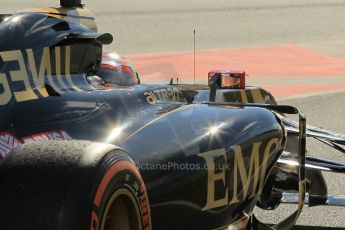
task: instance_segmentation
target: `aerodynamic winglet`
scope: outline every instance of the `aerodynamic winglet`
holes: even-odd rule
[[[71,35],[66,39],[82,39],[80,40],[88,39],[97,40],[95,41],[99,42],[104,45],[111,44],[113,41],[113,36],[109,33],[81,33],[79,34],[75,34]]]

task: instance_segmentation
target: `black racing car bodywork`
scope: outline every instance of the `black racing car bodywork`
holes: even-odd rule
[[[13,169],[9,162],[18,162],[21,156],[20,151],[35,142],[42,146],[61,141],[60,145],[68,146],[71,140],[84,140],[115,145],[126,151],[135,163],[146,186],[150,206],[153,229],[220,229],[231,225],[241,229],[261,226],[251,215],[256,204],[267,209],[275,207],[280,203],[284,192],[300,193],[300,204],[304,199],[304,170],[303,119],[300,127],[282,115],[283,111],[298,113],[293,107],[277,106],[273,97],[264,90],[256,88],[218,90],[219,98],[214,102],[207,104],[209,91],[188,90],[180,86],[168,85],[138,85],[127,87],[113,87],[109,89],[96,89],[87,79],[97,71],[102,59],[102,47],[112,41],[112,35],[98,33],[94,18],[82,5],[77,7],[47,8],[34,8],[1,17],[0,35],[0,155],[2,159],[0,165],[1,204],[7,204],[15,209],[18,202],[25,202],[28,198],[22,197],[12,203],[7,201],[7,190],[13,194],[25,191],[25,187],[18,184],[9,186],[7,177]],[[323,139],[332,145],[344,144],[345,137],[315,129],[309,129],[307,135]],[[307,157],[312,165],[343,171],[343,165]],[[9,228],[13,222],[8,223],[10,213],[7,205],[1,205],[0,229]],[[300,210],[280,227],[288,228],[297,220]],[[91,229],[102,229],[95,220],[92,211],[90,215]],[[44,229],[44,223],[32,218],[33,229]],[[25,170],[41,168],[40,161],[25,166]],[[320,190],[316,200],[327,199],[327,192]],[[294,151],[284,147],[290,138]],[[63,178],[66,168],[56,169],[62,173],[54,175]],[[323,177],[317,172],[310,175],[319,178]],[[287,177],[291,179],[287,185],[282,179]],[[54,229],[74,229],[69,227],[60,228],[57,224]]]

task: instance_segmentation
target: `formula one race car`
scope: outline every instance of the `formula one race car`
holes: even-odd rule
[[[112,42],[112,34],[98,33],[94,16],[77,0],[61,0],[61,8],[31,8],[0,17],[0,225],[0,229],[57,229],[61,230],[78,229],[104,230],[117,229],[131,230],[172,229],[290,229],[296,222],[306,201],[311,205],[340,204],[344,199],[330,199],[321,171],[326,170],[344,173],[345,165],[329,161],[306,156],[306,136],[314,137],[345,153],[345,136],[320,129],[306,126],[305,115],[292,106],[278,105],[268,92],[259,88],[245,86],[245,72],[213,71],[209,73],[209,87],[203,89],[180,85],[142,85],[129,62],[121,66],[111,62],[111,57],[103,54],[103,46]],[[283,221],[274,226],[267,226],[255,218],[252,211],[256,205],[265,209],[273,209],[283,202],[294,202],[298,204],[297,210]],[[298,123],[286,118],[284,114],[299,114]],[[124,75],[131,81],[123,84],[117,80]]]

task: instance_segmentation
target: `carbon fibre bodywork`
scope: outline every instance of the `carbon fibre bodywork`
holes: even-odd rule
[[[239,221],[247,221],[255,205],[267,175],[279,157],[285,144],[284,129],[279,118],[269,110],[258,108],[216,106],[197,104],[188,104],[184,96],[177,87],[162,85],[139,85],[131,87],[116,87],[106,90],[98,90],[91,86],[87,79],[100,64],[103,44],[108,42],[107,35],[98,34],[84,26],[75,22],[79,18],[64,9],[37,9],[17,13],[5,19],[0,25],[0,36],[5,39],[0,40],[0,91],[1,101],[0,120],[1,154],[4,158],[13,149],[27,142],[43,140],[88,140],[118,145],[127,151],[137,163],[148,190],[154,229],[211,229],[224,227]],[[173,214],[175,221],[170,221]]]
[[[6,157],[14,149],[28,142],[44,140],[86,140],[116,145],[126,150],[136,162],[147,188],[152,217],[153,229],[218,229],[233,226],[240,229],[252,228],[250,220],[255,205],[260,201],[261,206],[267,208],[273,205],[265,205],[265,201],[270,201],[272,191],[278,193],[282,189],[276,181],[268,183],[270,176],[279,176],[277,165],[285,174],[284,167],[290,165],[279,162],[288,138],[284,124],[288,121],[280,114],[271,110],[276,103],[273,97],[264,90],[256,88],[220,91],[218,102],[234,102],[238,104],[204,104],[208,99],[208,91],[186,90],[174,85],[135,85],[130,87],[116,86],[106,89],[96,89],[87,79],[95,74],[101,62],[103,45],[108,44],[112,41],[112,35],[97,33],[93,15],[81,6],[76,8],[36,8],[27,10],[2,18],[0,24],[0,109],[0,157]],[[298,191],[294,183],[300,183],[298,164],[289,175],[293,180],[293,191]],[[254,103],[258,102],[273,105],[273,107],[250,106],[240,103]],[[290,132],[300,133],[295,123],[289,123]],[[298,147],[301,138],[291,145]]]
[[[275,209],[282,203],[298,203],[299,177],[300,166],[297,159],[300,154],[299,144],[299,139],[300,131],[298,122],[294,121],[287,117],[281,112],[279,116],[282,121],[287,132],[287,140],[283,153],[271,173],[266,182],[266,186],[262,192],[260,200],[257,205],[262,208],[270,210]],[[344,206],[344,197],[337,195],[329,195],[326,182],[322,174],[323,171],[327,172],[344,173],[344,163],[313,157],[313,153],[310,151],[306,157],[305,174],[306,172],[306,194],[308,198],[306,202],[309,206],[327,205],[336,206]],[[237,103],[241,104],[250,103],[259,104],[278,105],[273,96],[267,91],[258,87],[248,87],[244,90],[235,89],[227,90],[217,90],[215,101],[217,103]],[[306,137],[315,139],[326,145],[327,145],[341,153],[345,153],[344,144],[345,146],[345,135],[307,125],[306,128]],[[210,93],[210,89],[190,90],[190,86],[181,86],[184,92],[190,101],[200,103],[206,100]]]

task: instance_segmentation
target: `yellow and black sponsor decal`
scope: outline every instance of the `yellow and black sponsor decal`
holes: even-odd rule
[[[246,88],[245,90],[239,90],[227,91],[222,93],[222,99],[221,97],[222,102],[230,102],[251,103],[270,103],[268,104],[274,103],[269,93],[260,88],[254,87],[250,88]]]
[[[173,102],[185,102],[185,100],[183,96],[179,90],[176,88],[172,87],[170,88],[164,88],[152,90],[144,93],[144,95],[146,98],[147,102],[153,105],[157,104]]]
[[[240,145],[236,145],[231,148],[231,155],[224,150],[223,148],[210,151],[199,154],[198,156],[203,158],[206,162],[208,171],[207,184],[207,198],[205,206],[202,209],[202,211],[239,203],[247,199],[255,198],[262,191],[264,184],[269,160],[271,155],[276,154],[279,148],[279,142],[278,138],[274,138],[266,142],[254,142],[251,148],[250,158]],[[221,159],[224,163],[223,167],[216,167]]]
[[[21,102],[33,100],[43,97],[48,97],[49,95],[45,86],[47,83],[56,91],[61,94],[63,93],[61,89],[71,89],[79,91],[80,90],[72,80],[70,72],[71,53],[71,49],[68,45],[63,47],[56,47],[52,48],[46,47],[42,49],[40,58],[38,58],[33,49],[5,51],[0,52],[0,106],[6,105],[12,101]],[[62,50],[64,55],[60,55]],[[63,62],[64,70],[62,67],[62,61]]]

